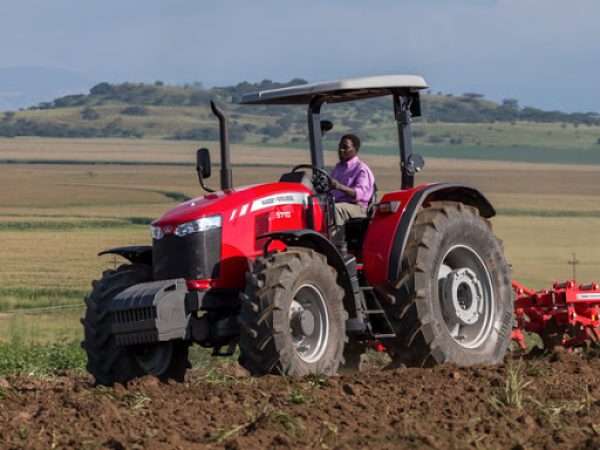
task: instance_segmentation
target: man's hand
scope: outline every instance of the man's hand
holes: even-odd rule
[[[352,198],[356,198],[356,193],[355,189],[352,188],[343,184],[332,178],[331,187],[332,189],[340,191],[349,196]]]

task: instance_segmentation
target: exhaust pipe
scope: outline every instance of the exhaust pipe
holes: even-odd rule
[[[210,103],[212,112],[219,120],[221,163],[220,177],[221,181],[221,190],[232,189],[232,174],[230,162],[230,158],[229,141],[227,121],[224,111],[217,106],[212,99]]]

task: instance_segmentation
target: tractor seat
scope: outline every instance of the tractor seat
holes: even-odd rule
[[[344,223],[346,242],[347,240],[348,250],[356,252],[361,250],[367,228],[372,217],[373,207],[376,203],[377,199],[377,185],[374,183],[374,192],[368,203],[367,210],[367,217],[351,218]]]

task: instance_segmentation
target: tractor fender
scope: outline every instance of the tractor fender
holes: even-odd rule
[[[356,307],[351,279],[350,275],[343,258],[337,249],[326,237],[319,233],[312,230],[304,229],[302,230],[290,230],[273,232],[264,234],[257,237],[257,239],[266,238],[272,240],[277,240],[282,242],[287,246],[293,246],[309,248],[325,256],[328,264],[334,268],[338,274],[338,280],[345,291],[344,302],[344,306],[350,317],[356,317]]]
[[[490,202],[481,191],[474,187],[468,185],[460,184],[439,183],[439,184],[424,185],[421,189],[417,188],[409,200],[403,212],[396,230],[390,251],[388,263],[388,280],[398,280],[401,270],[401,262],[408,236],[420,207],[426,202],[441,201],[453,201],[476,207],[483,218],[490,218],[495,216],[496,212]]]
[[[136,264],[152,264],[152,246],[128,246],[126,247],[120,247],[108,249],[103,251],[97,255],[100,256],[107,254],[113,254],[121,256],[126,259],[132,263]]]

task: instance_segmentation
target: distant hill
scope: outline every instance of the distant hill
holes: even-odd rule
[[[130,83],[115,84],[101,83],[92,87],[88,94],[66,95],[24,110],[0,114],[0,137],[30,136],[53,137],[116,137],[214,141],[218,139],[218,126],[209,109],[209,100],[214,99],[224,105],[229,113],[231,138],[233,143],[303,147],[307,145],[306,106],[241,106],[231,101],[248,92],[304,84],[305,80],[295,79],[285,83],[264,80],[259,83],[244,82],[231,86],[204,89],[201,85],[167,86],[160,82],[152,84]],[[415,119],[413,134],[420,150],[433,156],[496,159],[536,160],[548,158],[551,151],[560,151],[549,159],[561,162],[600,161],[600,115],[596,113],[567,113],[520,106],[516,99],[507,99],[500,103],[490,101],[475,93],[466,93],[460,96],[428,93],[422,96],[423,117]],[[397,135],[390,98],[383,97],[371,100],[324,106],[322,116],[333,121],[335,127],[327,136],[324,147],[332,149],[342,133],[357,132],[373,151],[383,153],[397,151],[396,141]]]

